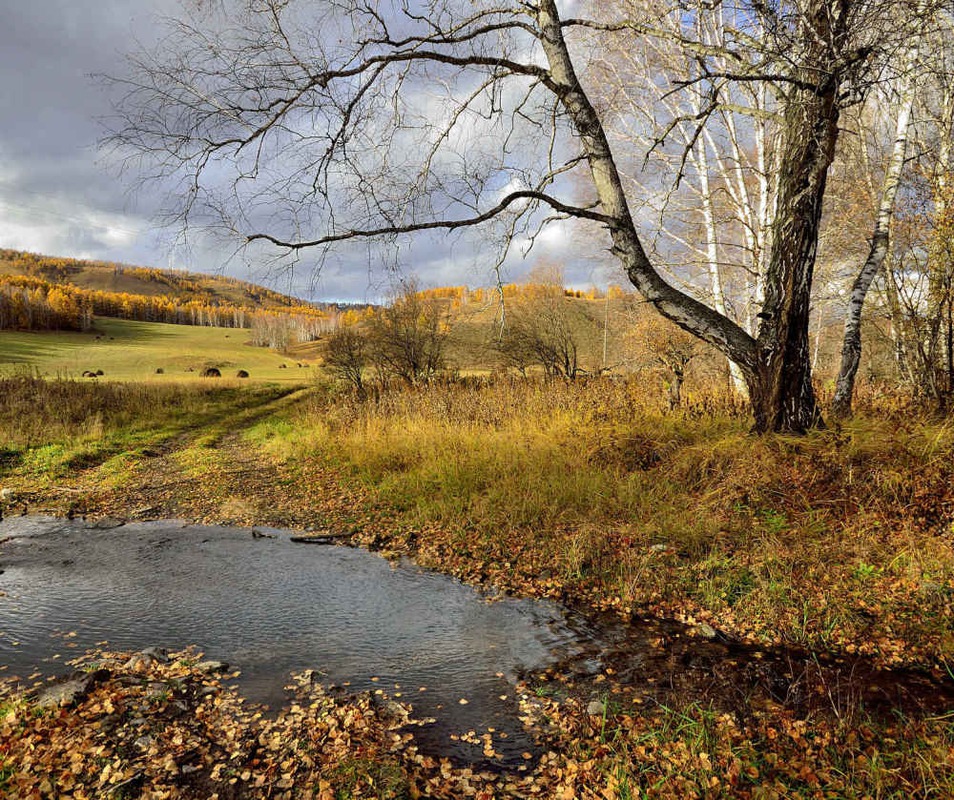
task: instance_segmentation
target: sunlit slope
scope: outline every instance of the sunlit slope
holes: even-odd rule
[[[200,301],[212,304],[246,306],[269,309],[293,308],[304,304],[301,300],[261,286],[221,275],[167,270],[51,256],[44,256],[18,251],[0,249],[0,275],[24,275],[87,290],[145,296],[149,297],[166,296],[179,302]]]

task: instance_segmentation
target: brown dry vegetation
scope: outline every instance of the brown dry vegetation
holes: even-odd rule
[[[348,529],[358,542],[479,582],[630,616],[651,614],[711,625],[731,638],[771,645],[798,644],[824,656],[861,657],[873,667],[921,666],[927,680],[944,680],[954,652],[954,423],[921,413],[910,399],[898,395],[861,397],[859,416],[840,428],[800,437],[751,437],[746,415],[726,399],[664,413],[665,400],[637,380],[539,381],[472,379],[370,393],[363,400],[326,385],[286,396],[213,389],[179,399],[182,423],[156,447],[121,445],[131,417],[121,409],[146,409],[161,387],[116,388],[35,382],[18,389],[56,400],[31,404],[38,414],[68,418],[60,427],[36,423],[4,450],[0,480],[33,510],[198,519],[202,521]],[[257,788],[236,782],[250,796],[409,797],[418,796],[667,797],[937,797],[954,795],[954,727],[944,709],[884,718],[859,705],[854,687],[815,687],[830,702],[805,709],[774,701],[726,711],[706,697],[681,696],[658,706],[607,674],[584,691],[603,693],[605,713],[590,716],[580,686],[527,693],[549,752],[529,780],[500,781],[417,760],[405,744],[380,740],[395,773],[387,784],[367,784],[370,766],[355,766],[335,748],[309,750],[325,771],[310,771],[295,761],[291,788],[272,781]],[[96,443],[64,440],[85,423],[84,406],[113,448],[84,464],[76,452]],[[14,701],[16,732],[6,725],[1,753],[12,753],[38,731],[22,698]],[[229,718],[241,737],[257,737],[259,729],[240,716]],[[69,729],[76,717],[64,711],[41,725]],[[317,723],[300,719],[286,734],[295,742]],[[10,426],[16,402],[10,400],[0,425]],[[341,767],[358,783],[326,777]],[[119,764],[120,774],[143,768],[131,761]],[[174,784],[167,796],[196,797]],[[17,764],[6,755],[7,781]],[[6,381],[0,398],[18,390]],[[213,787],[229,796],[228,780]]]
[[[465,382],[388,393],[368,402],[331,402],[317,395],[299,406],[286,434],[263,425],[251,433],[281,460],[299,464],[320,461],[338,465],[346,477],[413,530],[420,560],[464,575],[508,584],[556,582],[562,596],[587,597],[625,608],[704,618],[742,637],[878,654],[888,660],[937,664],[951,656],[951,604],[954,573],[954,425],[919,415],[900,398],[870,404],[870,413],[839,429],[796,438],[749,436],[746,417],[730,408],[688,408],[674,415],[660,413],[657,398],[645,395],[638,381],[603,381],[583,383]]]

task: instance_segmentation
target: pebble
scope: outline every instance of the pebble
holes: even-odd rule
[[[123,520],[107,516],[99,519],[94,522],[87,522],[85,526],[89,529],[106,530],[120,527],[126,524],[125,520]]]
[[[229,665],[225,662],[214,660],[208,660],[196,664],[196,669],[201,672],[207,674],[218,673],[227,671],[229,669]]]
[[[593,699],[587,704],[587,714],[593,716],[602,716],[605,712],[605,705],[602,701]]]
[[[708,624],[703,622],[698,624],[695,628],[697,634],[706,639],[712,640],[718,637],[718,633],[715,628]]]

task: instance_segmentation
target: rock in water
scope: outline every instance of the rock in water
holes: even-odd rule
[[[156,647],[149,647],[140,652],[135,654],[124,664],[124,668],[131,670],[138,670],[148,667],[152,662],[168,663],[169,659],[166,648]]]
[[[93,522],[87,522],[86,527],[91,529],[104,530],[112,529],[120,527],[126,524],[125,520],[123,520],[107,516],[99,519]]]
[[[199,671],[206,674],[221,673],[225,672],[229,669],[229,665],[225,662],[214,660],[208,660],[196,664],[195,668]]]
[[[51,708],[63,705],[74,705],[82,700],[95,684],[108,678],[110,674],[108,670],[102,669],[87,673],[75,673],[70,677],[42,688],[36,694],[34,700],[38,708]]]
[[[163,647],[152,646],[141,651],[142,655],[160,663],[169,663],[170,660],[167,649]]]

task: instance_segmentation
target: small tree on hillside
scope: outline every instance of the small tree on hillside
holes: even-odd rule
[[[580,352],[587,352],[594,343],[597,325],[587,310],[587,303],[582,298],[582,293],[566,289],[563,269],[557,264],[543,261],[533,269],[524,285],[506,290],[503,302],[503,322],[495,347],[505,365],[516,369],[523,375],[531,365],[541,367],[547,377],[561,377],[572,381],[586,371],[581,365]]]
[[[668,407],[672,411],[682,405],[684,385],[691,374],[701,378],[699,366],[706,373],[705,366],[712,366],[707,356],[712,356],[715,352],[698,339],[650,311],[639,298],[630,297],[621,315],[625,322],[625,357],[623,361],[627,368],[638,373],[647,373],[657,375],[665,387]]]
[[[334,332],[325,340],[324,351],[325,364],[332,373],[351,384],[360,394],[364,394],[363,372],[369,361],[367,336],[354,327],[343,327]]]
[[[528,285],[519,300],[510,302],[507,307],[506,326],[496,345],[505,363],[525,374],[528,367],[535,365],[542,368],[547,377],[561,377],[573,381],[583,371],[579,362],[581,328],[588,321],[572,307],[574,300],[566,296],[560,283]]]
[[[389,305],[379,310],[368,322],[368,346],[369,358],[381,375],[398,377],[409,384],[427,381],[444,368],[444,358],[448,334],[448,327],[443,305],[439,299],[424,296],[411,281]]]
[[[647,316],[635,335],[644,339],[646,356],[649,362],[661,371],[666,388],[669,409],[674,410],[682,404],[682,390],[690,363],[701,355],[704,345],[701,341],[663,319],[657,316]]]

